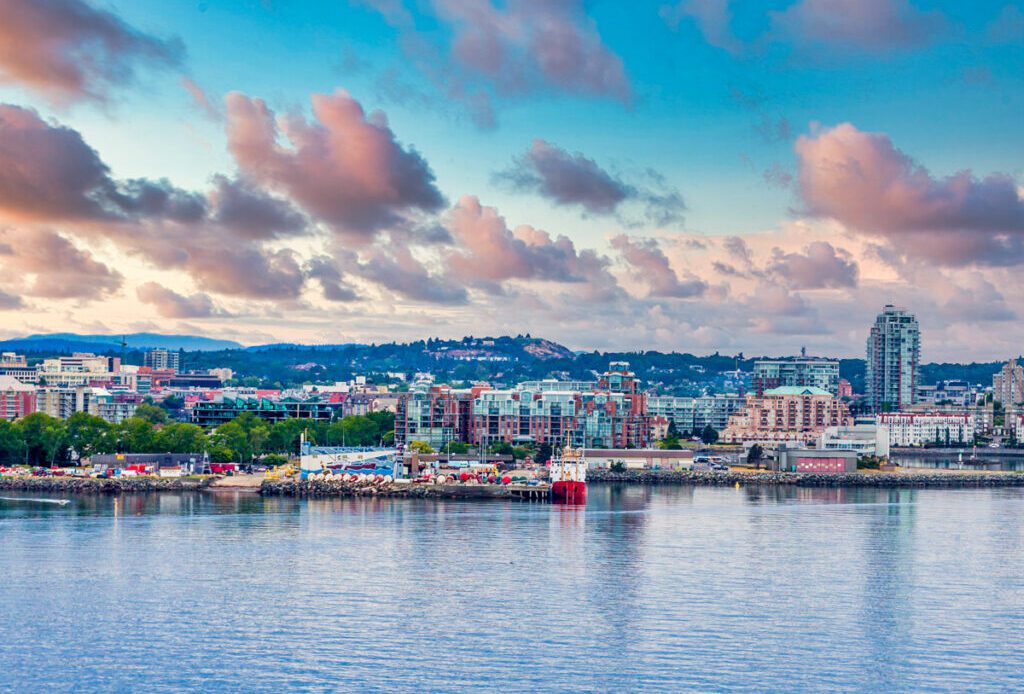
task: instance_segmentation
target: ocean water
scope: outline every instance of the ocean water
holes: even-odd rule
[[[68,507],[0,500],[0,691],[203,691],[684,691],[1024,691],[1024,493],[1020,490],[810,490],[780,487],[735,489],[592,486],[586,509],[532,503],[266,499],[244,494],[147,495],[118,498],[77,498]]]

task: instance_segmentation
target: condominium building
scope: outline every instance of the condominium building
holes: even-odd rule
[[[36,411],[36,395],[34,387],[26,384],[11,376],[5,375],[0,375],[0,419],[12,421]]]
[[[92,383],[106,383],[112,381],[114,377],[120,370],[120,359],[116,357],[99,356],[91,353],[76,353],[71,356],[64,356],[44,360],[37,371],[40,382],[48,386],[60,386],[69,387],[86,386]]]
[[[920,331],[917,319],[905,309],[887,304],[872,327],[867,341],[866,358],[866,384],[869,406],[876,412],[902,409],[915,401],[920,354]]]
[[[145,351],[144,358],[144,365],[155,370],[167,370],[180,371],[180,353],[177,351],[160,348]]]
[[[721,433],[721,440],[725,442],[738,443],[748,442],[800,441],[807,444],[814,443],[827,427],[846,426],[853,424],[853,419],[846,404],[824,389],[809,387],[782,387],[766,391],[761,395],[752,394],[747,396],[745,408],[730,417],[728,425]]]
[[[1000,371],[993,375],[993,400],[1007,408],[1013,408],[1024,402],[1024,368],[1012,359],[1002,367]]]
[[[647,396],[647,414],[654,418],[663,418],[673,422],[677,430],[684,433],[699,432],[709,425],[718,432],[728,424],[729,417],[744,406],[746,399],[738,394],[716,394],[697,397],[663,396]]]
[[[966,412],[958,413],[917,413],[896,412],[877,414],[876,421],[880,427],[885,427],[889,433],[889,443],[891,447],[912,447],[928,445],[953,446],[969,444],[973,441],[977,429],[975,418],[972,414]]]
[[[755,361],[752,379],[752,390],[760,396],[767,390],[785,386],[794,387],[815,387],[825,390],[834,395],[838,395],[839,383],[839,360],[801,356],[792,358]]]

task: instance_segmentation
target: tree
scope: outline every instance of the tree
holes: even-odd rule
[[[128,453],[147,453],[154,452],[156,444],[156,428],[149,420],[134,416],[125,420],[120,424],[118,432],[121,450]]]
[[[102,418],[83,412],[76,412],[69,417],[65,423],[68,446],[76,452],[80,459],[89,458],[94,455],[115,452],[117,447],[117,439],[115,427]]]
[[[5,466],[10,466],[23,463],[25,459],[25,442],[21,430],[14,424],[4,419],[0,419],[0,465]]]
[[[754,465],[756,469],[760,469],[761,462],[763,458],[763,449],[759,444],[755,443],[751,447],[748,452],[746,464]]]
[[[719,438],[718,432],[708,423],[701,432],[700,437],[704,444],[709,445],[716,443]]]
[[[535,461],[541,464],[545,464],[551,459],[553,451],[552,447],[549,443],[545,442],[539,445],[535,458]]]
[[[170,421],[167,411],[160,407],[145,403],[137,405],[134,416],[138,418],[146,421],[153,425],[163,425]]]
[[[289,418],[277,422],[271,427],[265,446],[266,450],[273,453],[288,455],[296,455],[299,451],[299,445],[302,433],[311,427],[312,421],[307,419]]]
[[[15,424],[21,431],[25,445],[26,461],[32,465],[51,465],[59,456],[62,448],[66,441],[66,431],[62,421],[41,412],[35,412],[24,417]]]
[[[220,454],[226,455],[229,460],[242,463],[252,459],[253,453],[250,443],[248,434],[236,418],[235,420],[219,425],[210,436],[211,450],[216,450]]]
[[[498,441],[491,444],[488,448],[490,453],[498,455],[513,455],[513,447],[510,443],[502,441]]]
[[[424,454],[432,454],[436,451],[426,442],[413,440],[408,444],[408,448],[415,453]]]
[[[196,425],[184,423],[172,423],[163,427],[157,432],[155,442],[155,450],[160,452],[173,453],[201,453],[205,451],[207,442],[206,434],[202,428]]]

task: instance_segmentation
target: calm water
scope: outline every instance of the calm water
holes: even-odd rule
[[[694,689],[708,691],[1007,691],[1024,689],[1024,491],[914,491],[593,487],[586,510],[520,503],[436,503],[409,501],[294,501],[233,494],[81,499],[65,508],[0,501],[0,691],[246,691],[261,690],[454,691],[471,689],[616,691]]]

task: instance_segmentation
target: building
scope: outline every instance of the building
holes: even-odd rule
[[[71,356],[64,356],[44,360],[37,370],[38,382],[48,386],[76,387],[99,383],[111,383],[120,370],[120,359],[116,357],[99,356],[91,353],[76,353]]]
[[[36,393],[34,387],[24,383],[12,376],[6,375],[0,375],[0,419],[13,421],[36,411]]]
[[[84,412],[101,418],[112,423],[120,423],[134,415],[139,399],[136,394],[115,394],[102,387],[85,386],[71,387],[48,387],[39,388],[36,392],[36,410],[57,418],[66,419],[76,412]]]
[[[905,309],[887,304],[871,328],[866,347],[866,387],[869,405],[873,412],[898,411],[914,403],[916,394],[918,370],[920,361],[920,331],[917,319]]]
[[[144,365],[155,370],[168,370],[179,371],[181,366],[180,361],[180,352],[161,348],[157,348],[145,352],[144,357]]]
[[[691,450],[634,449],[589,449],[585,450],[585,458],[589,468],[594,469],[609,469],[613,464],[620,463],[627,469],[692,469],[695,452]]]
[[[745,398],[737,394],[716,394],[697,397],[647,396],[647,414],[654,418],[660,417],[673,422],[679,432],[699,434],[708,424],[718,432],[727,426],[729,418],[732,414],[743,408],[746,402]]]
[[[759,396],[766,391],[780,387],[813,387],[822,389],[834,395],[839,395],[839,360],[803,356],[783,359],[755,361],[752,379],[752,390]]]
[[[919,413],[897,412],[877,414],[876,423],[889,431],[889,447],[916,447],[928,445],[934,445],[946,447],[967,445],[973,442],[977,428],[974,416],[966,412],[955,413],[947,412]]]
[[[774,459],[773,469],[781,471],[791,472],[825,474],[836,474],[856,472],[858,455],[855,451],[832,450],[792,449],[784,447],[779,449]]]
[[[341,403],[314,399],[301,400],[292,398],[271,399],[267,398],[236,398],[220,395],[211,399],[191,403],[190,414],[190,422],[206,427],[215,427],[228,422],[245,412],[249,412],[261,419],[272,423],[292,418],[309,419],[320,421],[332,421],[341,417]]]
[[[728,424],[721,433],[720,440],[728,443],[790,441],[800,441],[806,444],[814,443],[827,427],[851,425],[853,421],[847,405],[826,390],[813,387],[791,387],[787,386],[765,391],[763,395],[750,394],[747,398],[744,408],[730,417]]]
[[[453,389],[446,385],[438,385],[405,394],[400,398],[396,408],[395,431],[395,445],[403,446],[415,441],[422,441],[439,450],[451,442],[468,442],[472,406],[475,392],[469,389]]]
[[[1024,402],[1024,368],[1012,359],[1002,367],[1000,371],[993,375],[993,402],[1000,403],[1005,409],[1012,409]]]
[[[889,433],[886,426],[878,425],[873,421],[869,423],[857,422],[851,425],[835,426],[827,427],[819,438],[817,445],[818,450],[834,450],[855,451],[859,457],[875,456],[887,458],[889,454]]]
[[[980,394],[978,389],[967,382],[962,380],[946,380],[939,383],[926,385],[917,385],[916,403],[931,406],[945,406],[966,407],[975,405]]]

